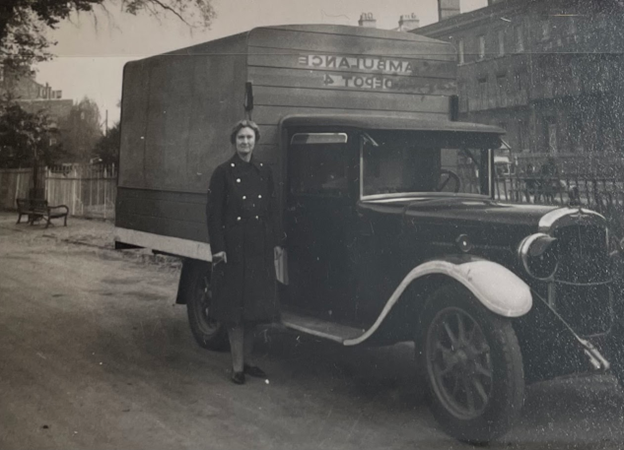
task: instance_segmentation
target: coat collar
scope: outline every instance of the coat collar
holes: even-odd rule
[[[250,162],[248,163],[240,158],[237,153],[233,153],[235,154],[230,158],[229,162],[232,167],[240,166],[238,167],[244,166],[250,164],[258,170],[260,170],[264,167],[264,163],[260,161],[252,155]]]

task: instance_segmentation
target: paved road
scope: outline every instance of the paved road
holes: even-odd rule
[[[188,329],[185,308],[173,305],[179,267],[126,257],[111,250],[65,242],[59,238],[79,235],[85,224],[73,219],[68,230],[13,226],[13,217],[0,214],[0,449],[198,449],[469,449],[439,432],[422,399],[420,386],[413,382],[412,349],[408,345],[371,349],[349,349],[286,332],[271,330],[258,339],[259,364],[270,374],[269,381],[252,379],[244,386],[232,385],[228,378],[229,355],[205,351],[196,346]],[[624,396],[610,376],[595,376],[540,384],[529,388],[523,416],[514,429],[491,449],[624,449]]]

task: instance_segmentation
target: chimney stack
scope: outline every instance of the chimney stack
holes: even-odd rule
[[[412,14],[401,15],[399,21],[399,31],[410,31],[419,28],[419,19],[414,13],[410,13]]]
[[[362,13],[358,22],[359,26],[363,27],[376,28],[376,20],[373,15],[373,13],[368,12],[370,13]]]
[[[460,14],[460,0],[438,0],[439,21],[441,21]]]

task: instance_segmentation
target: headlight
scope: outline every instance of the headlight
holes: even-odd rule
[[[518,256],[524,269],[532,276],[540,280],[548,280],[552,278],[557,269],[558,263],[558,250],[557,239],[550,236],[544,233],[536,233],[525,238],[521,243],[518,249]]]

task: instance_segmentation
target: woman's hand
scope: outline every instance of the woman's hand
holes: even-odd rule
[[[283,254],[284,249],[280,246],[275,246],[274,249],[274,259],[277,260],[281,258]]]
[[[212,255],[212,260],[213,264],[217,264],[221,262],[227,263],[227,256],[225,251],[221,251]]]

